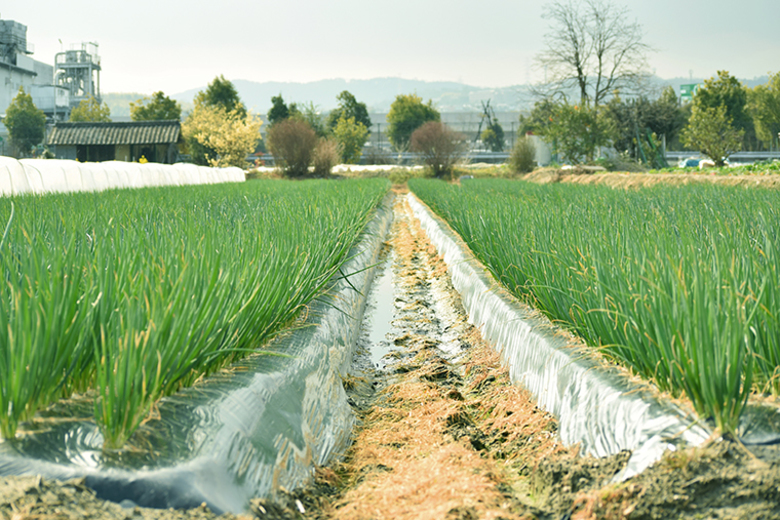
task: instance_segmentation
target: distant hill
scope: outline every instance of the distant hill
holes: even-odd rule
[[[332,110],[337,104],[336,96],[344,90],[348,90],[360,101],[366,103],[370,112],[387,112],[397,95],[415,93],[426,101],[431,99],[440,111],[469,111],[480,110],[480,102],[489,99],[496,110],[518,110],[528,102],[523,95],[527,88],[523,86],[516,86],[492,89],[472,86],[454,82],[430,82],[390,77],[360,80],[329,79],[306,83],[258,82],[243,80],[232,81],[248,108],[257,113],[265,113],[271,106],[271,97],[281,94],[287,103],[294,102],[301,104],[312,102],[324,112]],[[206,87],[200,87],[170,96],[182,102],[191,102],[197,93]]]
[[[258,82],[243,80],[232,80],[246,106],[255,113],[265,114],[271,106],[271,97],[281,94],[287,103],[294,102],[301,104],[312,102],[323,112],[331,111],[337,104],[336,96],[343,90],[348,90],[360,101],[365,103],[371,113],[386,113],[397,95],[415,93],[426,101],[431,99],[440,112],[481,112],[481,102],[489,100],[496,112],[525,112],[532,108],[534,99],[527,84],[498,88],[477,87],[455,82],[434,82],[388,77],[362,80],[329,79],[306,83]],[[129,103],[143,97],[143,94],[125,93],[109,93],[102,96],[110,108],[112,116],[120,119],[129,117]],[[655,77],[653,83],[659,91],[669,84],[678,92],[681,84],[703,83],[704,78],[683,78],[663,79]],[[185,112],[191,109],[193,99],[198,92],[207,88],[203,86],[169,95],[180,102]],[[768,82],[768,76],[740,80],[750,88]]]
[[[111,116],[113,120],[122,119],[130,120],[130,103],[134,102],[146,96],[144,94],[136,93],[104,93],[102,96],[102,101],[109,107]]]

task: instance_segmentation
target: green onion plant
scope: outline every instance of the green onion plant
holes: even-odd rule
[[[425,179],[412,179],[409,184],[414,193],[452,225],[476,255],[506,288],[553,319],[575,330],[586,342],[646,377],[654,379],[661,389],[688,396],[701,417],[711,418],[722,432],[734,432],[751,391],[780,391],[780,289],[778,248],[780,235],[780,191],[713,186],[657,187],[634,191],[571,184],[541,185],[505,180],[471,180],[459,186]]]
[[[94,397],[95,419],[109,448],[120,448],[145,419],[160,398],[248,354],[260,351],[270,338],[292,322],[309,301],[324,293],[343,265],[374,209],[389,187],[385,179],[337,181],[256,181],[245,183],[0,198],[0,219],[7,226],[0,248],[0,435],[12,439],[21,421],[30,419],[37,410],[77,391]]]

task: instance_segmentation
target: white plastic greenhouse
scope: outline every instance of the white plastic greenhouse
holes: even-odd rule
[[[116,161],[97,163],[82,163],[70,160],[16,159],[0,156],[0,195],[40,194],[58,192],[95,191],[116,188],[135,188],[157,186],[199,184],[211,184],[227,182],[241,182],[245,180],[244,172],[239,168],[213,168],[181,163],[170,165],[151,163],[142,164]]]

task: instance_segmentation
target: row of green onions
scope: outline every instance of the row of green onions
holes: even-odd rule
[[[21,421],[30,419],[39,410],[76,392],[94,396],[95,419],[109,448],[121,447],[150,412],[156,401],[203,376],[261,348],[273,335],[291,322],[312,298],[322,293],[341,268],[375,207],[389,187],[382,178],[339,182],[312,181],[300,182],[273,181],[7,198],[0,199],[0,230],[5,230],[0,249],[0,432],[4,438],[13,438]]]
[[[712,186],[660,187],[631,191],[570,184],[540,185],[504,180],[471,180],[459,186],[423,179],[410,180],[410,189],[453,227],[490,271],[512,293],[578,333],[591,345],[675,395],[686,394],[702,418],[712,419],[722,432],[734,432],[751,392],[779,392],[780,383],[780,191]]]

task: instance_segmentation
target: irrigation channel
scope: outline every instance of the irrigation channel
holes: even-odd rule
[[[780,449],[775,445],[746,447],[735,441],[706,436],[710,432],[685,419],[684,407],[655,402],[638,408],[633,400],[627,410],[642,408],[638,414],[614,412],[622,407],[617,397],[598,394],[609,401],[606,412],[593,419],[577,411],[576,401],[587,401],[566,393],[563,382],[556,383],[570,410],[556,417],[538,407],[537,402],[554,409],[552,397],[538,399],[511,379],[517,379],[495,348],[495,341],[486,341],[465,308],[474,306],[455,289],[464,277],[457,266],[474,265],[463,259],[447,262],[441,245],[435,245],[417,202],[399,190],[393,202],[393,223],[382,247],[351,365],[340,380],[356,419],[350,444],[326,464],[317,466],[314,481],[295,489],[281,489],[271,497],[251,499],[248,510],[240,514],[224,513],[221,518],[465,519],[708,518],[780,518]],[[0,520],[42,518],[216,518],[207,506],[177,510],[145,509],[127,501],[122,505],[98,499],[82,478],[63,482],[31,476],[0,478]],[[577,340],[547,325],[540,335],[558,345]],[[595,389],[587,374],[575,373],[580,393]],[[561,442],[578,431],[585,431],[579,443]],[[596,421],[588,428],[579,423]],[[663,455],[653,450],[662,445]],[[635,432],[626,436],[614,431]],[[624,442],[639,443],[626,448]]]

